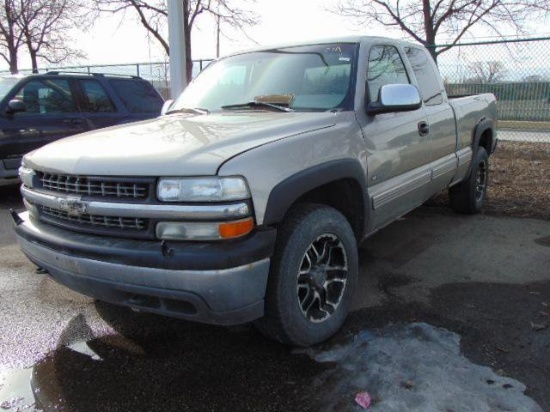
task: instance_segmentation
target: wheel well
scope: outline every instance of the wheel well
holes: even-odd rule
[[[489,156],[491,153],[492,144],[493,140],[493,134],[492,130],[488,127],[482,134],[479,140],[478,147],[483,147],[486,151]]]
[[[349,222],[358,241],[362,238],[364,228],[365,218],[364,197],[361,186],[353,179],[341,179],[318,187],[302,195],[295,201],[291,207],[299,203],[305,202],[323,204],[332,207],[342,213]]]

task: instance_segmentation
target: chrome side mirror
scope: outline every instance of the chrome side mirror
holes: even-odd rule
[[[384,113],[410,111],[419,109],[422,105],[422,100],[419,92],[416,86],[408,84],[389,84],[381,87],[379,92],[378,101],[370,103],[367,107],[367,114],[374,115]]]

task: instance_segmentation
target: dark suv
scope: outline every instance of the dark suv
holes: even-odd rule
[[[25,76],[17,75],[0,77],[0,183],[16,182],[21,159],[24,154],[57,139],[94,129],[151,118],[159,115],[164,102],[162,97],[150,83],[140,77],[97,74],[58,72]]]

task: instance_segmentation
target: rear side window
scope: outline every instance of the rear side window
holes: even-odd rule
[[[388,84],[410,84],[409,79],[403,62],[397,49],[392,46],[372,46],[369,56],[368,69],[367,76],[369,93],[371,102],[377,101],[379,97],[379,92],[381,87]]]
[[[443,95],[439,85],[438,78],[439,74],[436,73],[426,50],[413,47],[406,47],[405,51],[414,71],[424,102],[428,106],[442,104],[443,102]]]
[[[103,86],[96,80],[80,80],[82,87],[86,99],[87,107],[86,111],[94,113],[101,113],[116,112],[115,108]]]
[[[21,100],[25,105],[26,110],[17,114],[18,116],[39,115],[73,113],[78,111],[68,82],[67,80],[55,79],[45,79],[43,80],[31,80],[18,90],[15,98]]]
[[[111,79],[109,81],[111,85],[124,104],[131,113],[160,113],[163,103],[163,101],[152,85],[144,81],[121,79]]]

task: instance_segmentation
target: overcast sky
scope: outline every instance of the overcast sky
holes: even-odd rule
[[[357,29],[341,18],[327,11],[325,5],[335,3],[329,0],[257,0],[254,11],[260,16],[260,22],[257,26],[247,29],[247,34],[261,45],[303,39],[336,36],[358,33]],[[138,62],[156,60],[163,60],[164,56],[156,41],[148,42],[145,31],[137,20],[128,19],[121,25],[119,16],[113,16],[96,23],[96,25],[79,45],[88,53],[88,63],[101,63]],[[193,59],[206,59],[215,57],[216,49],[215,24],[205,15],[201,15],[193,32]],[[220,46],[221,55],[255,46],[255,42],[239,32],[231,32],[229,38],[221,37]],[[361,33],[371,34],[375,32],[366,30]],[[130,43],[134,47],[127,47]]]
[[[354,34],[385,34],[378,30],[364,28],[360,29],[344,19],[327,11],[328,5],[335,4],[334,0],[257,0],[254,6],[254,10],[260,18],[260,23],[256,26],[247,29],[247,34],[259,44],[262,45],[302,39],[321,38]],[[162,49],[156,40],[149,40],[146,31],[133,13],[129,12],[124,16],[120,14],[110,15],[102,15],[88,31],[73,31],[74,43],[87,54],[87,58],[64,65],[110,64],[164,61],[165,57]],[[204,15],[197,19],[193,34],[193,59],[210,59],[216,57],[216,32],[214,22]],[[255,42],[239,32],[232,32],[228,38],[221,36],[220,47],[221,55],[255,46]],[[20,69],[30,68],[30,62],[22,48],[19,64]],[[1,61],[0,70],[8,70],[8,65]],[[393,36],[401,36],[398,32]],[[234,4],[240,0],[233,0]]]

